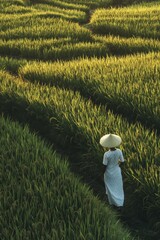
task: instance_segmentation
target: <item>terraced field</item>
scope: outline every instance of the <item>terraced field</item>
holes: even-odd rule
[[[159,13],[160,9],[159,3],[155,3],[147,6],[143,5],[135,5],[131,7],[116,8],[108,9],[99,9],[94,12],[90,21],[90,25],[94,32],[102,34],[111,34],[128,37],[136,37],[138,36],[146,38],[151,38],[160,39],[159,26],[160,17]]]
[[[8,1],[0,0],[0,112],[1,116],[0,123],[1,138],[0,151],[2,175],[2,186],[1,207],[3,215],[1,239],[65,239],[85,240],[122,239],[131,239],[158,240],[160,225],[160,124],[160,42],[159,37],[160,23],[160,3],[155,1],[149,3],[137,4],[130,6],[127,1],[85,1],[58,1],[50,0],[38,1],[12,0]],[[99,144],[100,137],[109,132],[117,133],[123,138],[122,149],[125,156],[126,162],[122,169],[125,189],[125,207],[123,213],[125,220],[125,227],[120,221],[115,211],[110,208],[105,197],[102,176],[102,164],[103,150]],[[139,222],[142,226],[133,226],[129,229],[132,221]],[[68,156],[64,161],[63,154]]]

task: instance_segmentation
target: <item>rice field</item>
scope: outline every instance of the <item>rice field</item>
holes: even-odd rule
[[[98,57],[98,58],[116,55],[117,56],[124,56],[125,54],[136,53],[142,52],[147,53],[151,51],[158,52],[160,51],[160,42],[156,40],[152,40],[152,41],[139,38],[140,39],[121,39],[118,37],[111,36],[105,37],[101,37],[95,36],[89,41],[85,42],[78,39],[74,39],[70,37],[65,37],[57,38],[59,37],[46,39],[42,38],[34,39],[24,38],[16,39],[16,42],[14,39],[8,40],[4,39],[0,40],[0,52],[1,56],[19,57],[24,58],[31,60],[33,59],[47,61],[56,61],[57,59],[62,60],[67,60],[85,57],[89,58],[94,57]]]
[[[0,117],[0,132],[1,136],[0,141],[0,153],[2,176],[3,183],[1,186],[1,214],[2,219],[1,224],[1,239],[66,239],[111,239],[123,239],[128,240],[132,239],[129,233],[117,220],[117,216],[107,207],[94,196],[91,190],[80,182],[80,179],[70,172],[68,161],[59,155],[47,144],[34,134],[31,134],[27,126],[23,128],[16,122]],[[117,231],[119,236],[117,237]]]
[[[159,38],[160,22],[160,2],[155,2],[130,5],[128,1],[101,0],[61,1],[48,0],[42,1],[0,0],[0,123],[1,127],[0,152],[2,170],[2,222],[3,230],[0,236],[1,240],[16,239],[65,239],[86,240],[121,239],[158,240],[160,223],[159,217],[160,213],[160,125],[160,98],[159,94],[160,86],[160,42]],[[120,135],[123,141],[121,148],[127,161],[122,168],[126,198],[123,215],[130,221],[134,220],[144,223],[144,231],[135,226],[131,231],[120,222],[117,215],[109,206],[104,196],[104,186],[102,180],[102,164],[103,150],[99,144],[100,137],[108,132],[112,132]],[[83,182],[77,175],[82,176]],[[75,172],[71,173],[72,167]],[[89,186],[84,184],[85,180]],[[67,158],[61,155],[66,154]]]
[[[48,13],[41,13],[43,14],[38,14],[37,25],[35,23],[36,18],[35,20],[34,17],[32,21],[28,21],[28,24],[26,24],[28,18],[24,18],[24,22],[22,24],[24,25],[14,28],[15,29],[10,28],[4,31],[1,31],[1,38],[6,40],[11,39],[15,39],[15,40],[20,38],[23,36],[24,38],[33,39],[43,38],[47,39],[51,38],[55,38],[70,37],[85,41],[86,40],[90,40],[90,32],[89,30],[84,28],[75,23],[70,23],[66,20],[54,18],[51,18],[54,16],[48,17]],[[66,25],[68,25],[68,27],[66,30]]]
[[[130,7],[117,8],[107,9],[97,9],[92,16],[90,21],[89,26],[95,33],[102,34],[110,34],[128,37],[138,37],[149,38],[160,39],[160,30],[159,26],[160,18],[160,6],[158,2],[157,4],[153,4],[148,6],[141,5],[137,5]]]
[[[86,59],[74,61],[60,62],[52,64],[53,63],[48,63],[38,62],[40,63],[33,62],[19,69],[19,74],[24,80],[28,80],[32,82],[36,82],[68,88],[81,92],[81,94],[89,98],[90,97],[102,104],[106,104],[110,105],[123,114],[128,114],[144,123],[148,126],[150,125],[160,131],[159,125],[160,119],[160,107],[159,109],[160,97],[159,93],[160,85],[159,79],[160,77],[160,68],[159,64],[160,60],[160,53],[150,54],[146,55],[141,55],[119,58],[114,58],[100,59],[94,58],[90,60]],[[148,69],[144,64],[144,60],[148,66]],[[152,88],[149,87],[152,83]]]

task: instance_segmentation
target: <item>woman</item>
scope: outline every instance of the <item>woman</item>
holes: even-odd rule
[[[105,166],[104,181],[105,185],[106,193],[108,197],[109,204],[118,207],[123,207],[124,203],[124,196],[123,183],[122,178],[121,169],[118,165],[122,162],[124,162],[124,158],[121,150],[117,148],[116,147],[120,145],[122,141],[120,137],[120,136],[113,134],[108,134],[103,136],[100,140],[100,144],[105,148],[109,148],[109,150],[104,153],[103,160],[103,165]]]

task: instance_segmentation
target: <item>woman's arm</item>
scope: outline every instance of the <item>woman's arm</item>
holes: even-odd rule
[[[125,160],[123,154],[121,150],[120,149],[120,154],[119,158],[120,162],[119,160],[120,163],[124,163]]]
[[[106,169],[107,166],[105,165],[103,165],[103,173],[105,173]]]

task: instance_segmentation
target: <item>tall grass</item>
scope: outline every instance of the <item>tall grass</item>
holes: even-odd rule
[[[45,38],[43,39],[51,38],[55,38],[68,37],[75,38],[80,40],[87,41],[91,40],[91,35],[90,31],[81,26],[77,23],[73,23],[62,19],[52,18],[52,16],[49,17],[48,13],[42,12],[32,18],[32,14],[31,16],[30,14],[28,18],[23,16],[23,18],[19,17],[19,18],[16,17],[11,20],[13,20],[10,24],[10,21],[7,22],[8,27],[6,29],[6,19],[1,27],[5,26],[1,31],[0,34],[1,39],[7,39],[5,40],[14,39],[25,38],[34,39]],[[14,25],[14,28],[12,28],[12,25]],[[18,24],[16,23],[18,20]]]
[[[81,8],[81,6],[85,7],[83,6],[90,8],[94,8],[102,6],[110,6],[110,4],[112,0],[88,0],[90,1],[84,0],[79,0],[81,1],[73,0],[74,1],[70,0],[61,1],[57,0],[44,0],[46,1],[40,0],[30,0],[30,2],[34,4],[35,3],[43,3],[53,5],[64,6],[68,8],[71,7],[76,6],[76,7],[80,6]]]
[[[116,214],[111,211],[106,205],[101,203],[93,194],[91,190],[86,186],[81,184],[79,179],[70,172],[67,160],[52,151],[51,147],[35,135],[30,133],[28,127],[23,128],[17,123],[4,118],[0,116],[0,159],[2,183],[1,186],[1,231],[0,235],[2,240],[15,239],[52,239],[56,240],[63,239],[89,239],[93,240],[112,239],[119,240],[124,239],[126,240],[133,239],[129,233],[117,220]]]
[[[160,39],[159,27],[160,17],[160,4],[154,5],[154,2],[152,5],[146,6],[145,5],[139,6],[134,5],[136,6],[122,8],[102,9],[97,9],[93,14],[90,21],[89,25],[93,32],[101,34],[111,34],[128,37],[138,36],[147,38],[151,38]]]
[[[60,59],[67,60],[85,56],[88,57],[105,57],[111,55],[123,55],[140,52],[160,51],[160,42],[155,40],[146,40],[139,38],[140,39],[133,38],[127,39],[115,37],[111,36],[105,37],[92,36],[92,41],[88,42],[79,42],[79,40],[68,37],[64,38],[46,39],[29,39],[25,38],[14,40],[15,39],[9,40],[0,40],[0,54],[6,56],[12,56],[30,59],[49,60],[55,60]]]
[[[147,6],[151,4],[152,5],[159,4],[159,1],[155,0],[112,0],[111,6],[112,5],[121,6],[132,5],[132,4],[136,5],[140,4],[143,5],[147,5]]]
[[[112,35],[104,36],[93,35],[93,39],[97,42],[101,42],[102,45],[106,45],[110,54],[115,55],[119,55],[133,54],[141,52],[147,53],[152,51],[157,52],[155,51],[159,51],[160,42],[159,40],[151,39],[146,39],[138,37],[136,37],[126,38]]]
[[[160,139],[156,134],[159,130],[160,113],[159,82],[160,73],[159,64],[160,57],[159,53],[150,53],[146,55],[136,55],[123,58],[81,59],[76,61],[49,63],[36,62],[19,59],[0,58],[0,69],[7,70],[22,77],[16,78],[3,71],[0,72],[0,111],[18,120],[23,124],[27,123],[34,130],[72,156],[72,163],[78,170],[81,175],[88,178],[97,184],[101,190],[102,163],[103,151],[99,145],[99,140],[102,135],[108,132],[113,132],[121,135],[123,140],[122,149],[127,161],[123,168],[125,192],[127,196],[125,212],[126,216],[134,215],[145,219],[157,232],[159,237],[160,193],[160,170],[159,157]],[[1,121],[0,157],[3,168],[3,192],[2,197],[5,208],[2,218],[3,228],[3,239],[74,239],[76,233],[77,239],[130,239],[127,230],[125,237],[120,226],[107,208],[102,212],[104,206],[90,193],[85,192],[85,186],[81,185],[69,171],[68,166],[60,157],[52,153],[50,147],[45,147],[43,143],[38,144],[35,136],[30,136],[26,127],[24,131],[17,125],[13,126],[10,122]],[[46,60],[67,59],[82,56],[91,56],[106,57],[106,53],[121,55],[138,52],[159,51],[159,14],[159,3],[138,5],[128,8],[99,9],[93,13],[90,24],[83,27],[73,21],[82,23],[86,21],[86,16],[91,8],[110,5],[114,2],[109,0],[58,1],[43,0],[46,5],[39,4],[37,0],[30,1],[30,6],[24,7],[28,2],[19,0],[13,1],[0,1],[0,53],[26,58],[37,58]],[[131,120],[138,120],[142,123],[129,124],[127,120],[110,112],[103,106],[96,107],[91,100],[97,103],[103,104]],[[123,38],[110,36],[102,37],[93,35],[88,27],[95,32],[117,34],[128,38]],[[122,5],[128,4],[128,0],[124,1],[117,0],[117,4]],[[155,131],[147,130],[144,125],[155,129]],[[90,100],[84,100],[77,91]],[[58,178],[54,177],[62,170],[60,174]],[[53,85],[63,88],[61,89],[53,87]],[[27,137],[22,136],[25,131]],[[17,185],[21,180],[21,186]],[[45,163],[44,154],[47,158]],[[139,36],[144,38],[134,38]],[[50,180],[54,180],[54,185]],[[57,216],[56,221],[53,216]]]
[[[19,74],[23,79],[44,84],[53,85],[79,91],[84,96],[109,107],[133,120],[139,120],[144,124],[159,131],[160,131],[159,121],[160,123],[160,110],[159,106],[160,100],[159,92],[160,84],[159,80],[160,74],[159,64],[160,58],[160,53],[150,53],[148,54],[142,54],[120,58],[115,58],[99,59],[95,58],[89,59],[82,59],[74,61],[53,63],[35,62],[26,65],[19,70]]]
[[[84,101],[79,94],[69,91],[57,89],[53,87],[41,86],[21,81],[12,77],[5,72],[1,72],[0,78],[1,82],[0,88],[1,92],[0,97],[0,111],[15,118],[20,121],[28,123],[33,128],[44,136],[49,140],[57,144],[67,151],[75,155],[74,162],[83,176],[87,175],[93,180],[98,180],[102,174],[102,161],[103,151],[99,145],[99,140],[102,135],[108,132],[114,132],[121,135],[123,140],[123,149],[126,160],[126,165],[122,172],[125,176],[125,189],[130,195],[130,200],[127,204],[128,208],[128,214],[139,215],[144,216],[152,226],[157,227],[159,223],[159,207],[160,200],[159,189],[159,163],[157,160],[160,144],[160,140],[155,133],[146,129],[141,124],[130,124],[124,119],[115,115],[108,111],[106,122],[106,113],[104,107],[96,107],[89,101]],[[155,217],[150,220],[151,215]],[[137,204],[136,209],[133,207]],[[148,206],[155,206],[153,208]]]
[[[76,4],[75,2],[75,4],[70,2],[55,0],[48,0],[42,1],[44,0],[40,0],[38,1],[36,2],[38,3],[34,3],[33,7],[34,6],[36,6],[36,4],[41,3],[42,5],[42,3],[48,6],[54,6],[64,9],[74,9],[87,12],[89,11],[89,7],[83,4],[78,4],[80,3]],[[31,0],[31,4],[32,2],[32,0]]]
[[[5,57],[0,57],[0,69],[2,70],[6,70],[13,74],[17,74],[18,72],[19,67],[22,66],[23,66],[27,64],[27,60],[25,59],[16,59]]]
[[[24,6],[10,5],[4,8],[3,6],[0,10],[0,14],[14,14],[12,13],[17,14],[23,14],[33,12],[33,13],[37,11],[33,9],[34,8]],[[4,18],[4,15],[3,16]]]
[[[92,57],[94,56],[101,57],[102,55],[106,56],[109,52],[106,46],[100,43],[88,42],[80,42],[76,39],[72,39],[68,37],[67,38],[45,39],[40,39],[34,40],[26,39],[10,40],[6,41],[4,40],[0,40],[0,54],[3,55],[19,57],[31,59],[53,60],[62,59],[67,60],[84,56]]]
[[[66,19],[66,20],[75,21],[82,23],[86,22],[87,18],[87,16],[85,12],[83,11],[78,10],[74,9],[66,9],[58,7],[53,7],[49,5],[43,4],[37,4],[33,6],[33,7],[39,11],[44,11],[51,14],[54,14],[54,17],[60,17]]]
[[[0,0],[0,5],[2,10],[3,7],[3,10],[6,6],[7,7],[11,5],[24,6],[25,5],[27,0]]]

